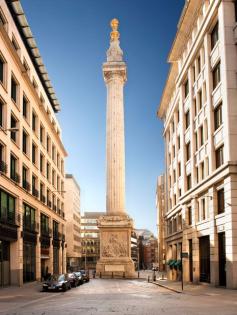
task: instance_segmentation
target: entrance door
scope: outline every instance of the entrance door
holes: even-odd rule
[[[189,242],[189,276],[190,282],[193,282],[193,261],[192,246],[192,239],[190,239]]]
[[[6,241],[1,241],[0,239],[0,287],[10,285],[10,243]]]
[[[36,248],[34,243],[30,243],[24,242],[23,249],[23,281],[26,282],[35,281],[35,269],[36,261],[35,256]]]
[[[226,258],[225,241],[225,233],[219,233],[218,235],[218,239],[219,257],[219,285],[222,286],[226,286]]]
[[[210,245],[209,236],[199,237],[199,247],[200,265],[200,282],[210,282]]]

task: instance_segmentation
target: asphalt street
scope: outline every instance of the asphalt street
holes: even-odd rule
[[[224,296],[218,293],[212,294],[200,294],[195,296],[173,292],[142,280],[92,279],[90,282],[66,292],[40,292],[40,286],[35,286],[15,289],[15,291],[0,291],[0,314],[9,315],[59,315],[63,314],[74,315],[136,315],[178,314],[186,315],[198,314],[211,314],[220,315],[226,314],[237,315],[237,301],[235,292],[232,294]]]

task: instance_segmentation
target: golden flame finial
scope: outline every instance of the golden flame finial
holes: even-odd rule
[[[110,32],[110,37],[111,41],[118,40],[120,36],[120,33],[118,31],[118,27],[119,23],[118,19],[114,18],[115,19],[112,19],[110,23],[112,30],[111,34]]]

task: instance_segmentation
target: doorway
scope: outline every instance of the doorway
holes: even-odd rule
[[[0,240],[0,287],[2,287],[10,285],[10,244],[9,242]]]
[[[219,233],[218,236],[218,244],[219,262],[219,285],[222,286],[226,286],[226,256],[225,239],[225,233]]]
[[[199,238],[199,248],[200,266],[200,282],[205,282],[209,283],[210,281],[210,245],[209,236],[204,236]]]

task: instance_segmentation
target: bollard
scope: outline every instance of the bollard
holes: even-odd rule
[[[150,281],[150,276],[148,276],[148,284]]]
[[[156,281],[156,275],[154,273],[153,280],[154,281]]]
[[[140,272],[138,270],[138,278],[140,278]]]
[[[99,277],[101,278],[101,273],[100,271]]]
[[[123,272],[123,278],[125,278],[125,272]]]
[[[112,271],[112,278],[114,278],[113,273]]]

